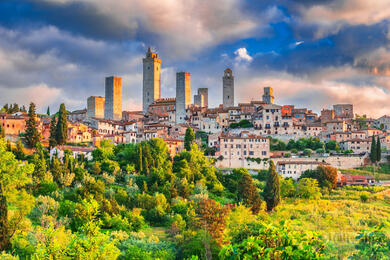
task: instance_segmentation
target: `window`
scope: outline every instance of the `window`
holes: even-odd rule
[[[254,155],[254,152],[253,151],[249,151],[249,155]]]

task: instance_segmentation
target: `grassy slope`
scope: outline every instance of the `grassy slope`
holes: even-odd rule
[[[284,201],[271,216],[274,221],[287,220],[292,220],[294,227],[298,230],[303,232],[306,230],[316,231],[330,242],[331,248],[329,253],[342,259],[347,257],[353,252],[357,234],[362,230],[383,222],[390,220],[390,202],[389,197],[385,198],[387,192],[382,192],[374,194],[370,194],[369,202],[363,203],[360,200],[361,191],[338,189],[329,196],[325,196],[320,200],[316,201],[312,200],[311,201],[298,199]],[[386,231],[390,234],[390,226],[386,226]]]

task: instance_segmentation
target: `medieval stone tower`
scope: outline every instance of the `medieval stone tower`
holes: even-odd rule
[[[105,98],[104,113],[104,117],[105,119],[116,120],[121,120],[122,118],[122,78],[120,77],[110,76],[112,77],[106,77],[105,82]]]
[[[273,88],[271,87],[264,87],[263,102],[267,104],[272,104],[274,103]]]
[[[208,107],[208,88],[199,88],[198,91],[198,95],[204,96],[203,97],[203,105],[204,107]]]
[[[161,61],[158,57],[158,54],[152,52],[149,46],[146,56],[143,60],[143,112],[144,114],[148,112],[148,108],[150,104],[154,102],[157,99],[161,99]]]
[[[191,92],[190,73],[186,72],[178,72],[176,75],[176,123],[178,124],[185,123],[186,113],[186,108],[188,108],[191,104]]]
[[[223,106],[224,108],[233,107],[234,105],[234,77],[231,69],[229,68],[228,68],[224,71],[223,82]]]

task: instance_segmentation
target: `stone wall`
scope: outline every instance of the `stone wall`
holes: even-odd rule
[[[283,161],[315,161],[327,163],[336,168],[341,169],[355,168],[360,167],[365,165],[367,161],[367,156],[357,156],[354,155],[350,156],[335,156],[321,157],[287,158],[273,158],[274,163],[276,164]],[[249,161],[245,159],[244,160],[238,159],[230,159],[225,158],[222,160],[216,160],[216,167],[221,168],[243,168],[259,170],[264,169],[268,169],[269,163],[263,161],[259,164],[256,162]]]

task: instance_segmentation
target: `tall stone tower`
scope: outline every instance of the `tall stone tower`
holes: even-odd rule
[[[203,105],[204,107],[208,107],[208,88],[199,88],[198,91],[198,95],[204,96],[203,97]]]
[[[202,95],[196,94],[198,95],[194,95],[194,105],[196,105],[196,106],[201,108],[205,106],[204,103],[204,96]]]
[[[112,77],[106,77],[105,82],[105,96],[104,117],[105,119],[116,120],[121,120],[122,118],[122,78],[120,77],[110,76]]]
[[[271,87],[264,87],[263,102],[267,104],[272,104],[274,103],[273,88]]]
[[[176,75],[176,123],[178,124],[185,123],[186,112],[186,108],[188,108],[191,104],[191,92],[190,73],[186,72],[178,72]]]
[[[231,69],[229,68],[228,68],[224,71],[223,82],[223,106],[224,108],[233,107],[234,105],[234,77]]]
[[[88,117],[100,118],[104,118],[105,104],[105,99],[104,97],[96,96],[90,96],[87,100],[87,113]]]
[[[161,61],[158,57],[158,54],[152,52],[149,46],[146,56],[143,60],[143,112],[144,114],[148,112],[148,108],[150,104],[154,102],[157,99],[161,99]]]

